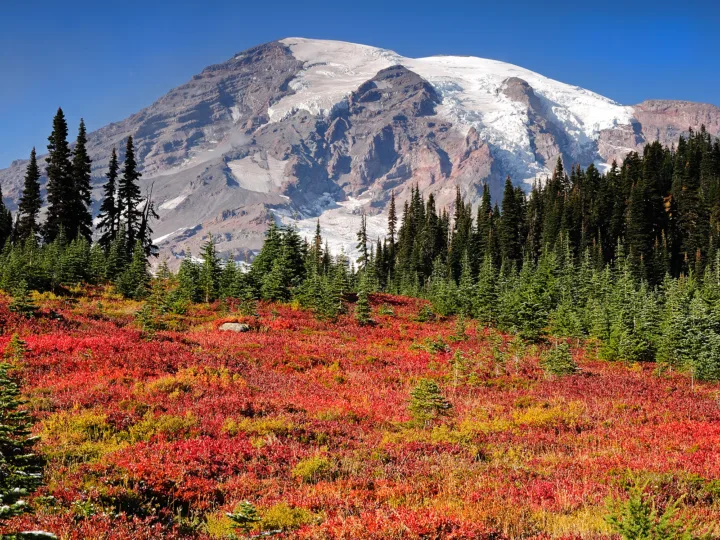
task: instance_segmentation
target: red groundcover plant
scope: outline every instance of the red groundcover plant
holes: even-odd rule
[[[98,296],[69,301],[51,298],[41,302],[39,318],[19,318],[0,303],[3,351],[15,332],[28,344],[22,360],[22,390],[29,402],[47,464],[44,485],[30,501],[35,511],[6,522],[0,531],[40,529],[65,538],[227,538],[273,531],[289,538],[612,538],[613,530],[606,518],[611,501],[627,501],[628,490],[639,481],[660,508],[679,499],[678,519],[693,518],[699,531],[720,522],[720,416],[716,385],[693,384],[685,374],[656,372],[656,365],[598,362],[591,347],[570,349],[576,369],[561,376],[546,373],[541,361],[549,345],[528,344],[472,323],[460,326],[452,319],[421,322],[422,301],[385,295],[371,295],[373,325],[359,325],[351,311],[334,322],[316,320],[311,313],[288,305],[259,305],[257,317],[242,317],[218,305],[192,307],[171,330],[144,333],[133,320],[139,304]],[[430,388],[443,413],[413,419],[412,395],[418,385]],[[236,529],[227,515],[247,500],[260,517],[247,534]],[[224,322],[248,324],[250,330],[239,333],[219,330]]]

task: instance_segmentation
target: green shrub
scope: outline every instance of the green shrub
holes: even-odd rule
[[[547,375],[560,376],[576,373],[578,371],[578,367],[573,358],[569,347],[566,343],[561,343],[544,353],[541,359],[541,364]]]
[[[410,394],[410,399],[409,410],[414,421],[426,427],[434,420],[441,416],[447,416],[452,406],[444,397],[438,385],[434,380],[428,379],[421,379],[413,389]]]
[[[238,504],[232,513],[227,513],[227,517],[232,521],[232,527],[246,533],[250,532],[261,520],[260,516],[253,504],[247,501],[243,501]]]
[[[281,502],[271,507],[264,512],[260,525],[261,530],[266,531],[289,531],[297,529],[303,526],[314,522],[317,518],[310,512],[302,508],[290,507],[286,502]]]
[[[298,462],[291,472],[293,476],[307,483],[313,483],[321,480],[330,479],[334,476],[336,468],[334,462],[329,458],[322,456],[309,457]]]
[[[678,514],[679,500],[671,500],[661,512],[653,499],[643,494],[648,484],[642,485],[637,484],[630,490],[628,500],[623,502],[615,500],[608,501],[608,513],[605,518],[610,527],[625,540],[692,540],[694,536],[691,530],[693,523],[683,523]]]
[[[429,305],[423,305],[419,311],[416,319],[419,322],[430,322],[435,320],[436,316],[432,309]]]

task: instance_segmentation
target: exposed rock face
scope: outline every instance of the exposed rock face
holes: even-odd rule
[[[213,234],[221,252],[239,258],[260,247],[267,224],[273,219],[296,222],[303,233],[312,231],[318,215],[333,248],[351,248],[362,210],[368,212],[371,235],[383,235],[385,207],[393,190],[401,205],[413,185],[436,196],[439,207],[453,204],[456,186],[469,201],[478,202],[483,182],[488,182],[495,200],[500,196],[506,174],[523,183],[549,173],[559,155],[567,164],[607,163],[655,139],[670,146],[687,128],[698,129],[703,123],[712,135],[720,134],[720,108],[710,105],[676,101],[646,101],[634,107],[624,107],[592,92],[553,81],[516,66],[477,58],[441,57],[410,59],[382,49],[339,42],[326,42],[293,38],[255,47],[204,71],[137,114],[89,134],[89,150],[93,161],[94,209],[96,213],[110,150],[116,146],[121,154],[128,134],[134,136],[146,188],[151,188],[161,218],[154,226],[156,240],[164,252],[180,256],[198,252],[205,235]],[[26,161],[17,161],[0,173],[0,181],[11,209],[19,197]]]

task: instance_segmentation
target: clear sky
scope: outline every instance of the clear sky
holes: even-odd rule
[[[471,55],[511,62],[558,80],[593,90],[627,105],[651,98],[682,99],[720,104],[720,3],[716,0],[661,0],[525,1],[389,0],[274,0],[270,1],[178,0],[172,1],[0,0],[0,168],[8,165],[12,159],[27,157],[33,145],[44,152],[53,114],[59,105],[66,111],[73,133],[81,115],[91,130],[121,119],[148,105],[171,88],[184,82],[210,64],[221,62],[250,46],[290,36],[345,40],[388,48],[406,56],[417,57],[439,54]]]

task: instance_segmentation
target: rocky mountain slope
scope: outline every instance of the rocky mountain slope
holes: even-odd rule
[[[510,64],[478,58],[441,56],[417,59],[406,58],[388,50],[342,42],[290,38],[252,48],[223,63],[208,68],[137,114],[93,132],[88,138],[95,184],[95,211],[99,205],[100,191],[111,148],[121,150],[128,135],[135,136],[145,187],[151,187],[161,218],[154,226],[156,241],[164,252],[180,256],[197,251],[207,234],[215,235],[220,251],[238,258],[261,245],[264,230],[271,219],[294,223],[309,236],[318,217],[333,248],[351,250],[361,211],[368,211],[370,235],[384,235],[385,209],[393,189],[401,202],[415,183],[426,193],[434,192],[440,205],[451,205],[457,185],[468,200],[477,201],[483,182],[488,182],[496,198],[507,174],[518,184],[548,175],[559,155],[568,164],[603,166],[654,139],[671,145],[683,131],[704,124],[711,133],[720,136],[720,107],[680,101],[647,101],[635,106],[624,106],[582,88],[564,84]],[[26,162],[19,160],[0,172],[0,183],[12,209],[19,195]]]

